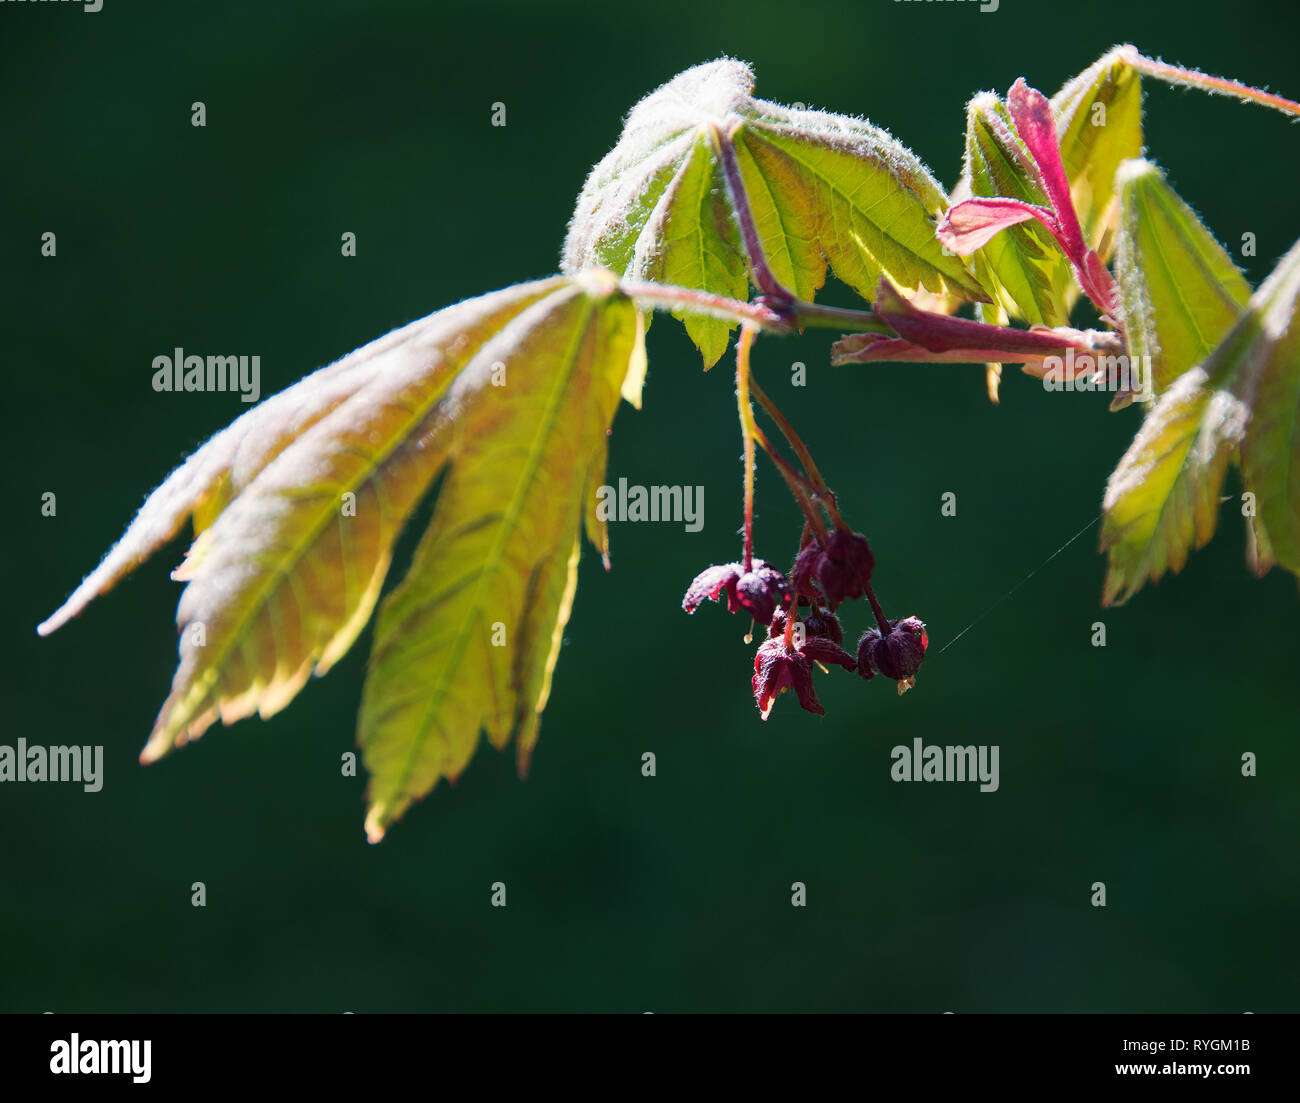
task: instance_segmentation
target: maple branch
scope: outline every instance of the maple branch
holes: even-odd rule
[[[852,332],[865,332],[892,333],[891,327],[871,311],[824,306],[795,298],[787,309],[776,312],[788,318],[794,326],[801,329],[806,327],[835,329]]]
[[[619,285],[624,294],[636,301],[638,306],[668,311],[682,306],[693,313],[715,317],[733,323],[750,323],[765,331],[785,335],[804,328],[826,328],[849,332],[875,332],[886,334],[893,331],[871,311],[825,306],[791,297],[782,289],[783,298],[776,304],[761,296],[753,302],[745,302],[702,290],[638,280],[621,279]]]

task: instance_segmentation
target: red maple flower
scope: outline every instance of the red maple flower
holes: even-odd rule
[[[747,611],[759,624],[769,625],[777,612],[789,608],[793,601],[793,592],[789,582],[783,574],[760,559],[753,559],[751,571],[746,572],[741,562],[711,566],[697,576],[688,588],[682,603],[684,611],[691,614],[706,599],[718,601],[725,592],[729,612]]]
[[[845,599],[856,599],[864,596],[874,565],[874,557],[868,542],[862,534],[837,529],[828,537],[825,546],[814,538],[799,552],[792,573],[792,584],[799,597],[815,601],[823,598],[832,611]]]
[[[843,629],[837,617],[828,611],[814,608],[796,622],[803,624],[805,637],[821,637],[829,640],[837,645],[843,644]],[[779,612],[774,616],[769,629],[769,637],[783,635],[788,613]]]
[[[788,689],[793,689],[802,708],[818,715],[824,715],[825,710],[816,697],[812,680],[812,662],[838,665],[851,671],[857,668],[857,660],[827,638],[808,636],[798,648],[786,642],[784,634],[764,640],[756,652],[752,689],[763,719],[767,718],[778,695]]]
[[[915,615],[891,623],[891,629],[887,637],[878,629],[872,629],[863,634],[858,645],[858,669],[863,678],[868,679],[879,673],[898,682],[900,694],[914,684],[914,677],[921,665],[928,645],[926,626]]]

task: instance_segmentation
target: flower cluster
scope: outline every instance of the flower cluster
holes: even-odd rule
[[[913,686],[928,643],[925,626],[915,615],[894,622],[885,618],[869,585],[876,560],[864,535],[838,527],[823,540],[807,536],[788,577],[758,558],[747,568],[740,562],[711,566],[699,574],[690,585],[681,604],[691,614],[706,600],[721,601],[724,594],[729,613],[744,612],[769,631],[755,654],[751,687],[763,720],[768,717],[778,695],[792,689],[802,708],[822,716],[825,711],[814,691],[812,674],[814,665],[828,672],[831,665],[858,672],[867,681],[880,674],[897,682],[900,694]],[[855,656],[842,648],[843,629],[835,611],[845,602],[866,596],[880,624],[862,635]]]

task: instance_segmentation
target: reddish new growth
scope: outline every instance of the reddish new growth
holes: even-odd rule
[[[1050,232],[1071,264],[1079,284],[1104,318],[1117,318],[1117,297],[1114,281],[1098,254],[1087,245],[1071,196],[1069,181],[1062,159],[1054,116],[1048,98],[1019,78],[1010,90],[1006,104],[1018,131],[1033,160],[1038,183],[1049,200],[1050,208],[1002,197],[974,198],[959,203],[947,212],[937,229],[938,240],[958,255],[969,256],[1006,228],[1034,218]]]

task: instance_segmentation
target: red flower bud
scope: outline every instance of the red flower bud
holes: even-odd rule
[[[820,542],[814,538],[799,551],[791,572],[791,583],[801,603],[812,601],[821,602],[823,598],[817,587],[816,578],[817,567],[823,552]]]
[[[788,609],[793,600],[793,591],[787,579],[782,573],[758,560],[754,560],[754,570],[741,576],[736,585],[736,596],[741,606],[760,624],[767,625],[771,623],[776,612]]]
[[[841,645],[843,638],[843,630],[837,617],[825,610],[812,610],[800,622],[804,627],[804,638],[815,637],[828,639],[837,645]],[[787,613],[777,611],[769,628],[769,636],[773,637],[784,634]]]
[[[697,607],[706,599],[718,601],[721,593],[726,591],[728,611],[734,613],[740,608],[737,601],[736,586],[743,571],[742,565],[737,563],[709,566],[693,580],[684,596],[682,607],[689,614],[693,614]]]
[[[769,625],[776,611],[788,609],[793,600],[793,592],[785,575],[758,559],[754,559],[752,571],[745,572],[742,564],[738,563],[711,566],[696,576],[686,593],[681,607],[688,613],[692,613],[707,599],[718,601],[721,594],[726,593],[728,611],[734,613],[744,609],[760,624]]]
[[[828,611],[815,609],[806,616],[803,621],[808,636],[828,639],[836,645],[841,645],[843,638],[843,632],[842,627],[837,617]]]
[[[837,530],[829,536],[824,553],[818,564],[817,577],[832,612],[843,599],[856,599],[863,596],[874,566],[874,557],[866,538],[860,534]]]
[[[832,611],[845,599],[856,599],[863,596],[874,566],[874,557],[866,538],[860,534],[837,529],[828,537],[825,547],[815,538],[800,551],[791,574],[792,584],[798,596],[816,602],[824,601]]]
[[[901,693],[911,686],[923,660],[928,642],[925,624],[914,616],[891,623],[891,632],[884,637],[879,629],[872,629],[863,634],[858,645],[858,671],[864,679],[871,679],[876,672],[898,681]]]

